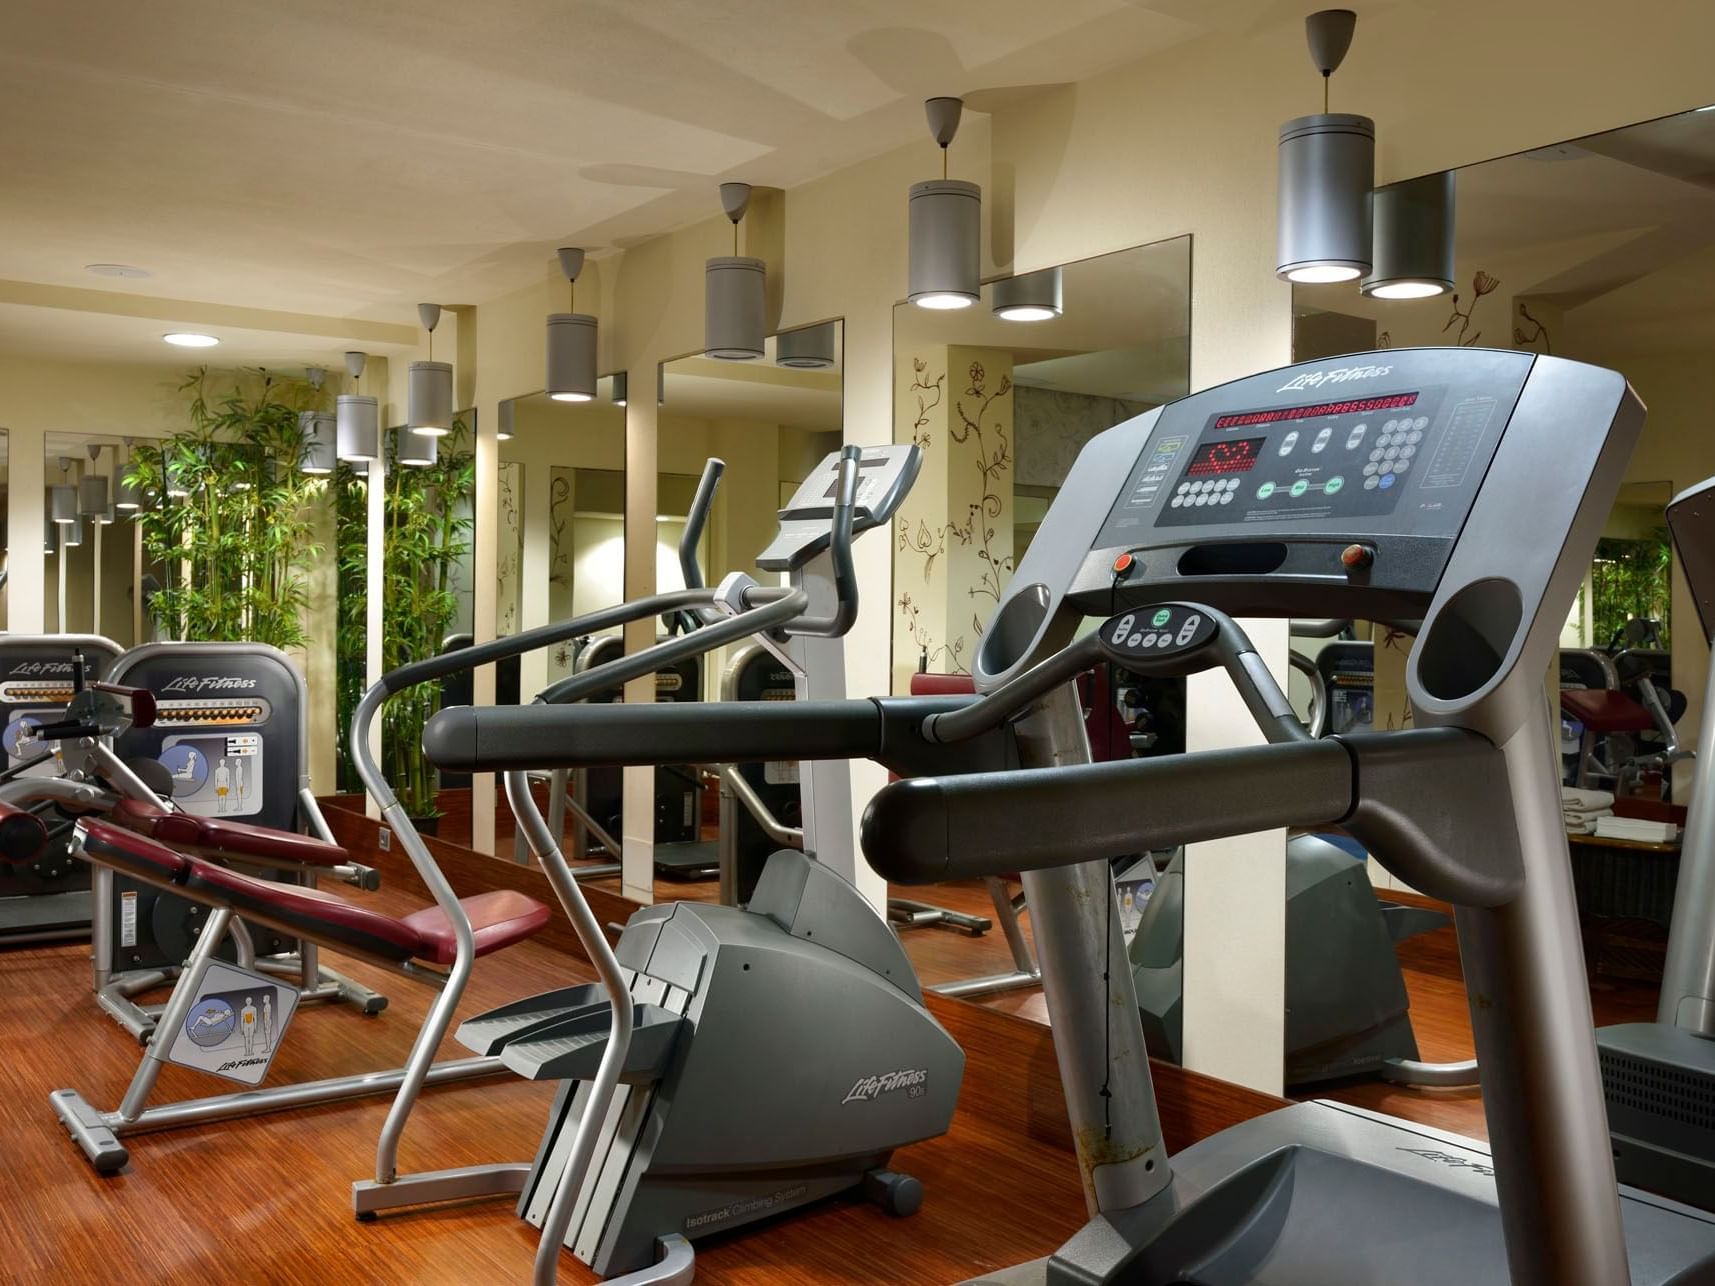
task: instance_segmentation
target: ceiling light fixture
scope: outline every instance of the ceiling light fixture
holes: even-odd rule
[[[733,226],[733,255],[709,258],[705,265],[705,354],[712,358],[735,361],[754,360],[764,356],[766,324],[766,263],[763,259],[739,255],[739,225],[747,212],[752,193],[751,184],[727,181],[719,186],[723,210]]]
[[[143,268],[117,263],[92,263],[85,266],[86,271],[98,276],[111,278],[134,279],[145,279],[150,277],[151,273]]]
[[[786,368],[816,370],[832,369],[836,364],[837,335],[834,322],[828,322],[781,333],[776,338],[776,365]]]
[[[398,465],[413,467],[431,467],[438,461],[438,437],[419,434],[405,429],[396,431],[396,448],[395,457]]]
[[[102,475],[86,471],[79,483],[78,490],[79,499],[78,510],[79,516],[103,521],[110,510],[108,479]],[[99,452],[100,447],[90,447],[92,463]]]
[[[163,340],[170,345],[188,348],[204,348],[216,346],[220,343],[219,339],[211,335],[189,332],[173,332],[162,335]]]
[[[70,524],[62,525],[61,530],[62,545],[66,548],[80,547],[83,543],[84,537],[84,520],[78,516]]]
[[[45,514],[44,523],[44,554],[50,556],[57,554],[57,535],[58,529],[50,514]],[[48,494],[51,501],[51,488]]]
[[[62,474],[61,483],[50,488],[50,516],[56,524],[69,524],[76,521],[78,506],[78,490],[68,477],[72,462],[69,457],[59,457],[58,464]]]
[[[131,512],[140,510],[142,506],[142,491],[130,478],[130,459],[132,439],[127,438],[123,440],[126,450],[126,459],[124,468],[118,465],[118,452],[115,453],[116,460],[114,506],[118,511]]]
[[[575,308],[575,282],[584,265],[586,254],[582,248],[562,247],[557,252],[560,269],[568,283],[568,312],[549,314],[546,331],[546,388],[550,399],[563,402],[586,402],[594,399],[596,389],[597,341],[597,320],[593,315],[576,313]]]
[[[1057,266],[1035,272],[998,280],[991,284],[992,310],[997,317],[1011,321],[1042,321],[1059,317],[1063,310],[1063,287],[1061,269]]]
[[[496,437],[497,441],[509,441],[515,436],[515,399],[507,399],[499,402]]]
[[[1453,172],[1447,171],[1381,187],[1373,193],[1373,267],[1360,284],[1361,294],[1377,298],[1397,300],[1427,298],[1452,291],[1454,279],[1454,205],[1455,183]]]
[[[452,428],[453,370],[451,363],[433,361],[433,334],[442,314],[441,306],[433,303],[418,304],[419,320],[428,334],[428,360],[412,362],[408,370],[407,427],[415,434],[433,437],[449,434]]]
[[[325,476],[334,472],[336,461],[337,422],[335,415],[322,411],[309,410],[300,413],[299,419],[302,447],[299,468],[304,475]]]
[[[366,464],[379,458],[379,406],[377,396],[361,394],[361,381],[366,367],[367,355],[360,351],[348,351],[344,356],[347,373],[356,391],[336,397],[336,455],[338,460],[355,464]]]
[[[1277,277],[1306,285],[1356,279],[1371,271],[1371,193],[1374,183],[1374,121],[1364,116],[1328,112],[1329,81],[1350,48],[1357,16],[1351,10],[1333,9],[1311,13],[1306,19],[1306,36],[1312,58],[1324,80],[1324,111],[1288,121],[1280,128],[1278,166]]]
[[[928,98],[925,108],[930,131],[943,153],[943,177],[914,184],[909,193],[908,301],[920,307],[942,310],[961,309],[973,305],[980,299],[981,188],[976,184],[948,178],[948,147],[955,136],[962,116],[962,100],[955,97]]]
[[[628,372],[618,372],[611,377],[611,400],[616,407],[623,407],[627,405],[628,395]]]

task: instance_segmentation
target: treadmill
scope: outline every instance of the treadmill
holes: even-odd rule
[[[1617,1171],[1624,1181],[1706,1207],[1715,1207],[1715,712],[1708,704],[1715,695],[1715,661],[1713,657],[1696,753],[1695,783],[1683,837],[1663,980],[1656,1022],[1613,1025],[1597,1031],[1597,1042]],[[1677,495],[1665,511],[1676,555],[1691,590],[1706,639],[1715,640],[1715,481],[1714,477]]]
[[[1643,406],[1617,373],[1522,352],[1426,348],[1356,355],[1267,372],[1193,395],[1119,425],[1086,444],[1005,594],[973,663],[979,703],[920,721],[920,742],[950,746],[1002,725],[1014,733],[1025,770],[900,781],[873,799],[862,830],[866,855],[889,880],[924,883],[1018,869],[1033,911],[1048,1009],[1092,1221],[1051,1258],[981,1279],[998,1283],[1448,1283],[1658,1284],[1715,1281],[1715,1216],[1616,1185],[1564,833],[1544,674],[1644,420]],[[1454,904],[1490,1134],[1489,1145],[1329,1101],[1297,1104],[1227,1129],[1169,1157],[1162,1136],[1106,861],[1123,853],[1274,828],[1340,825],[1411,886]],[[1311,740],[1232,616],[1422,617],[1406,673],[1413,728]],[[1233,680],[1269,744],[1120,763],[1090,764],[1071,677],[1101,659],[1164,675],[1221,667]],[[1074,642],[1087,616],[1107,622]]]

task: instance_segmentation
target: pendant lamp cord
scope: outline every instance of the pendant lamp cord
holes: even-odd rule
[[[945,181],[948,177],[948,149],[944,144],[941,149],[943,156],[943,180]]]
[[[1324,83],[1324,114],[1326,115],[1329,110],[1329,92],[1331,81],[1331,72],[1323,71]]]

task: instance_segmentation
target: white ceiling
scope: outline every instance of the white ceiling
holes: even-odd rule
[[[1283,0],[866,0],[649,0],[391,0],[234,3],[230,0],[12,0],[0,63],[0,280],[80,286],[332,316],[409,322],[417,299],[475,303],[535,280],[555,244],[623,245],[714,213],[720,178],[786,187],[920,138],[929,153],[920,100],[935,93],[964,93],[975,109],[1021,87],[1073,81],[1213,30],[1246,29],[1296,16]],[[92,261],[137,264],[154,274],[146,280],[98,282],[83,270]]]

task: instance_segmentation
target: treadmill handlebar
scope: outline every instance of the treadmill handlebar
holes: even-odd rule
[[[1322,826],[1342,819],[1352,808],[1353,773],[1351,755],[1339,742],[1306,740],[1288,745],[1265,745],[1144,759],[953,777],[930,777],[897,782],[877,793],[866,810],[861,827],[862,846],[871,865],[886,878],[907,884],[923,884],[1118,858],[1146,850],[1276,828]]]
[[[849,632],[856,618],[859,602],[859,593],[852,548],[862,448],[854,444],[842,448],[836,481],[836,497],[829,545],[835,601],[834,609],[825,617],[806,617],[792,623],[787,632],[793,635],[830,638],[842,637]]]
[[[477,668],[490,663],[632,621],[713,602],[713,591],[699,587],[659,594],[634,602],[620,605],[465,648],[461,648],[398,667],[384,674],[378,684],[385,695],[392,695],[408,687]]]

